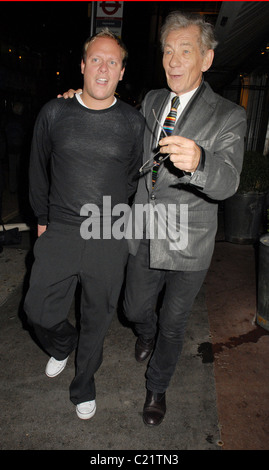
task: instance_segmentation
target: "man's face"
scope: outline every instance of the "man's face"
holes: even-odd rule
[[[179,96],[192,90],[199,86],[202,77],[202,73],[209,69],[213,61],[214,53],[211,49],[207,51],[202,56],[199,43],[200,31],[198,26],[193,25],[189,27],[180,29],[176,31],[172,31],[168,34],[165,42],[163,58],[163,65],[166,75],[168,86]]]
[[[122,79],[124,72],[124,68],[122,68],[122,51],[120,47],[114,39],[105,37],[97,38],[88,46],[86,60],[81,62],[81,72],[84,76],[84,83],[82,95],[82,99],[85,105],[95,109],[103,109],[111,105],[114,99],[114,95],[118,82]]]

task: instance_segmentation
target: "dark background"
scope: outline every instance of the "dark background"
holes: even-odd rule
[[[0,64],[0,92],[1,100],[5,100],[21,98],[38,107],[47,100],[72,87],[82,86],[82,78],[80,71],[81,48],[84,41],[91,33],[89,7],[92,2],[26,2],[0,2],[0,43],[1,47]],[[159,35],[161,24],[169,11],[178,9],[198,12],[204,15],[208,21],[215,25],[222,3],[230,4],[231,9],[235,3],[261,4],[266,2],[155,2],[127,1],[124,6],[122,37],[129,51],[129,58],[124,79],[119,91],[124,99],[140,101],[146,90],[166,86],[162,68]],[[255,41],[255,49],[250,48],[243,65],[238,54],[239,71],[235,62],[232,66],[224,63],[221,73],[223,78],[229,69],[229,79],[224,82],[219,77],[217,83],[212,83],[217,92],[221,92],[223,87],[233,80],[235,75],[257,67],[257,60],[261,60],[261,55],[256,53],[264,45],[269,34],[262,34],[257,31]],[[268,29],[269,19],[268,11],[261,17]],[[252,21],[255,11],[247,11],[248,21]],[[268,67],[268,53],[266,57]]]

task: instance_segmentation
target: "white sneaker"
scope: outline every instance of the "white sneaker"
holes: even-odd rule
[[[91,400],[93,401],[89,401],[83,402],[81,403],[76,406],[76,410],[77,416],[81,419],[89,419],[94,416],[94,415],[96,411],[96,405],[95,400]]]
[[[65,359],[61,361],[56,360],[54,357],[51,357],[48,362],[46,367],[45,372],[48,377],[54,377],[60,374],[64,369],[67,363],[68,357]]]

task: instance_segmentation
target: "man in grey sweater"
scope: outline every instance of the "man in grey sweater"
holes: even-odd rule
[[[76,406],[77,415],[82,419],[90,419],[96,411],[94,374],[101,365],[104,338],[112,319],[122,284],[128,252],[127,242],[124,237],[115,236],[112,225],[117,219],[115,208],[119,205],[128,203],[129,197],[135,192],[138,170],[141,164],[144,120],[139,112],[114,97],[115,90],[124,73],[127,51],[119,39],[107,30],[85,41],[81,70],[84,77],[84,85],[81,95],[69,100],[55,99],[46,104],[41,110],[35,124],[30,161],[30,200],[38,222],[38,238],[34,248],[35,260],[32,270],[29,289],[25,301],[25,310],[40,343],[51,357],[46,368],[46,375],[53,378],[63,371],[70,353],[77,347],[76,364],[76,374],[70,386],[70,399]],[[78,281],[81,285],[81,309],[80,332],[67,319],[71,304]]]

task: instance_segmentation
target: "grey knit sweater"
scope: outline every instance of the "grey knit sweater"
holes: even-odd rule
[[[30,189],[30,201],[39,224],[44,225],[52,221],[74,224],[81,223],[83,218],[80,214],[81,207],[85,204],[94,204],[102,210],[103,196],[110,196],[112,208],[118,203],[127,203],[130,196],[135,192],[137,184],[138,170],[141,164],[144,127],[144,119],[140,113],[127,104],[119,100],[109,108],[97,111],[86,108],[79,103],[76,98],[66,100],[62,98],[50,101],[41,109],[35,124],[32,144],[29,173]]]

